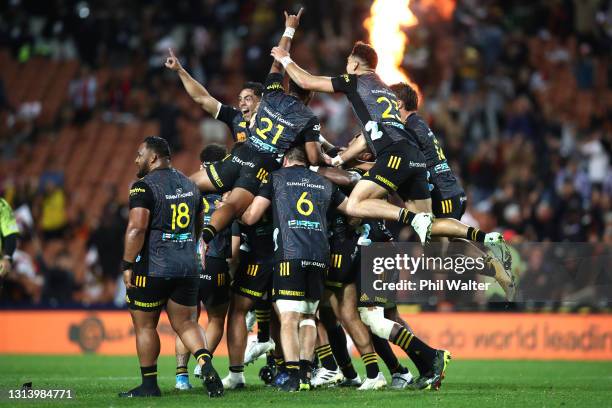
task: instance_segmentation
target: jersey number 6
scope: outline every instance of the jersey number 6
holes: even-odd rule
[[[308,193],[307,192],[303,192],[297,202],[296,207],[299,213],[305,216],[308,216],[313,212],[314,206],[312,202],[306,198]]]

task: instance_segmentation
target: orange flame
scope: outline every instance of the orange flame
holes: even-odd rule
[[[455,0],[421,0],[421,6],[426,9],[434,9],[439,14],[442,19],[446,20],[450,19],[454,11],[455,7]]]
[[[414,88],[421,98],[420,88],[406,75],[401,66],[409,40],[404,29],[415,26],[419,23],[417,18],[410,9],[410,0],[374,0],[370,10],[370,15],[364,22],[364,27],[368,30],[370,43],[376,50],[379,58],[377,73],[389,85],[398,82],[405,82]],[[455,0],[422,0],[421,4],[425,9],[432,8],[445,20],[449,19],[455,9]]]
[[[377,51],[379,61],[377,71],[379,75],[387,84],[391,84],[402,81],[407,83],[410,79],[400,68],[404,54],[408,41],[406,34],[402,31],[402,27],[409,27],[418,24],[418,20],[409,8],[410,0],[404,0],[394,1],[392,6],[389,1],[375,0],[371,6],[370,15],[364,22],[364,27],[368,30],[371,44]]]

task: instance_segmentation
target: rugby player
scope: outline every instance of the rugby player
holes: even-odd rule
[[[191,176],[201,191],[231,191],[224,205],[214,213],[209,224],[205,225],[203,229],[204,242],[210,242],[218,230],[225,228],[235,218],[241,215],[251,202],[258,190],[260,183],[274,170],[278,168],[285,151],[295,145],[306,145],[310,162],[317,163],[322,155],[319,139],[320,124],[317,118],[307,106],[312,94],[301,89],[294,84],[290,83],[288,94],[284,92],[282,70],[282,65],[274,61],[264,86],[264,93],[256,115],[252,117],[253,127],[248,130],[246,142],[237,148],[223,160],[208,166],[205,171],[200,171]],[[289,15],[285,12],[286,29],[279,43],[280,49],[288,49],[303,9],[296,15]]]
[[[434,187],[431,194],[433,212],[436,218],[451,218],[460,220],[465,211],[467,198],[461,185],[448,163],[442,147],[433,132],[417,112],[418,104],[418,95],[412,87],[405,83],[398,83],[390,86],[391,90],[397,95],[399,115],[405,126],[413,131],[410,135],[425,157],[428,171],[430,175],[429,181]],[[485,269],[487,275],[495,278],[506,294],[507,300],[513,300],[516,291],[515,278],[511,270],[511,261],[510,252],[499,253],[497,245],[492,247],[494,258],[490,257],[471,245],[472,250],[477,251],[477,256],[483,256],[488,259],[489,267]]]
[[[208,245],[204,245],[202,240],[198,240],[198,250],[200,281],[198,296],[198,313],[200,309],[200,302],[205,306],[208,318],[208,323],[205,335],[209,351],[214,353],[223,335],[229,300],[229,287],[231,279],[229,273],[229,263],[232,257],[238,254],[240,243],[240,236],[232,233],[239,227],[235,222],[231,229],[227,228],[213,239]],[[176,389],[185,390],[193,388],[189,381],[187,364],[190,354],[180,339],[176,336]],[[214,161],[222,159],[227,154],[225,146],[210,144],[203,149],[200,154],[201,167],[204,167]],[[222,196],[212,193],[202,197],[204,218],[203,223],[207,223],[211,215],[222,202]],[[201,376],[199,364],[193,372],[197,377]]]
[[[271,55],[284,66],[291,79],[304,89],[329,93],[340,92],[346,94],[363,129],[362,134],[351,147],[334,158],[330,163],[338,166],[368,148],[376,157],[376,163],[359,181],[351,193],[347,209],[350,215],[364,219],[381,219],[395,221],[412,226],[422,242],[426,243],[432,235],[461,238],[481,242],[505,254],[510,254],[500,234],[495,232],[487,234],[453,219],[434,220],[432,212],[425,157],[408,135],[412,130],[405,128],[399,115],[397,97],[375,72],[378,60],[377,52],[368,44],[357,42],[347,59],[346,74],[334,78],[311,75],[292,61],[288,52],[278,47],[272,49]],[[403,208],[387,201],[387,195],[397,192],[404,203]]]
[[[3,278],[3,277],[9,274],[12,268],[12,257],[17,246],[17,241],[19,230],[14,214],[10,206],[5,199],[0,198],[0,253],[2,257],[0,261],[0,282]]]
[[[399,389],[405,388],[412,383],[412,376],[408,369],[402,366],[389,346],[388,341],[403,346],[397,342],[400,338],[396,336],[391,337],[389,332],[392,328],[401,333],[400,324],[387,319],[380,313],[386,303],[384,299],[372,299],[364,298],[365,295],[350,297],[351,302],[343,307],[358,311],[362,321],[368,326],[374,335],[372,341],[378,354],[382,357],[392,375],[392,388]],[[330,269],[325,285],[331,290],[344,286],[353,287],[356,293],[362,292],[355,283],[359,284],[360,256],[359,248],[372,242],[390,242],[394,238],[381,221],[366,220],[360,227],[360,233],[357,239],[344,239],[344,243],[331,246],[337,248],[337,253],[332,252],[332,263],[335,267]],[[442,350],[438,351],[433,349],[418,339],[411,347],[402,347],[408,356],[412,359],[423,377],[420,382],[424,384],[421,388],[437,384],[445,369],[445,362],[450,358],[450,354]],[[317,170],[349,192],[357,180],[373,166],[371,153],[361,153],[357,158],[343,164],[349,171],[330,168],[321,168]],[[349,229],[337,228],[336,233],[342,238]],[[347,221],[336,217],[336,224],[340,226],[345,225]],[[349,143],[349,147],[355,142],[358,136]],[[435,366],[438,374],[434,376]],[[336,352],[344,353],[340,348]],[[322,308],[321,317],[325,316]],[[358,296],[360,301],[355,301]],[[324,370],[322,375],[327,374]]]
[[[274,199],[275,253],[276,262],[273,281],[273,297],[281,322],[281,340],[289,378],[280,388],[286,391],[310,388],[311,363],[316,339],[316,327],[314,316],[323,293],[324,281],[330,256],[327,238],[328,228],[327,215],[329,209],[345,210],[347,199],[339,189],[326,179],[305,167],[307,162],[303,149],[297,147],[290,150],[285,157],[283,168],[273,173],[269,182],[264,184],[258,196],[243,215],[242,220],[248,224],[256,221]],[[372,367],[375,371],[361,385],[360,390],[380,388],[383,378],[378,369],[376,353],[362,355],[369,375]]]
[[[227,337],[229,360],[229,373],[223,380],[224,388],[229,389],[235,389],[242,388],[247,384],[244,375],[244,364],[248,333],[245,321],[247,313],[253,308],[271,300],[272,278],[274,264],[273,259],[274,246],[273,241],[273,226],[271,214],[263,216],[255,225],[240,225],[240,231],[243,238],[240,248],[239,262],[231,288],[231,300],[228,314]],[[282,365],[281,360],[277,364]]]
[[[203,211],[200,193],[196,186],[190,179],[170,166],[170,151],[167,141],[159,137],[147,137],[139,147],[136,159],[139,180],[131,186],[129,201],[129,219],[125,237],[125,246],[122,264],[123,279],[127,289],[126,299],[134,325],[138,355],[142,377],[142,384],[134,389],[118,394],[122,397],[141,397],[162,395],[157,383],[157,361],[160,350],[160,340],[156,329],[161,311],[165,307],[172,327],[183,343],[194,356],[201,368],[203,383],[210,397],[223,396],[223,385],[211,362],[212,354],[206,347],[206,340],[196,319],[199,281],[197,263],[196,244]]]
[[[182,66],[180,62],[171,49],[169,49],[169,55],[165,63],[166,67],[178,73],[178,75],[185,89],[192,99],[202,107],[202,109],[215,118],[223,122],[229,127],[234,142],[242,142],[246,141],[248,125],[251,118],[255,113],[263,92],[263,84],[256,82],[246,82],[243,87],[238,96],[239,110],[233,107],[222,103],[212,96],[205,87],[196,81]]]

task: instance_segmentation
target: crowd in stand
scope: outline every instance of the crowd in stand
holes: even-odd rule
[[[413,0],[410,5],[420,24],[405,30],[410,40],[402,66],[419,87],[423,96],[421,111],[440,140],[451,166],[461,179],[470,200],[464,221],[488,230],[502,230],[509,242],[574,241],[612,244],[612,172],[609,167],[612,150],[612,2],[603,0],[557,0],[525,2],[458,0],[451,16],[447,17],[428,1]],[[204,113],[182,112],[175,99],[182,91],[175,77],[164,72],[162,65],[167,48],[174,48],[190,73],[221,101],[235,104],[242,82],[249,80],[263,81],[271,62],[269,51],[283,31],[277,10],[297,8],[298,2],[274,0],[252,2],[233,0],[175,1],[107,1],[103,4],[67,1],[34,2],[15,0],[0,6],[0,45],[22,64],[38,54],[52,59],[79,59],[81,68],[68,88],[68,103],[63,107],[54,125],[83,124],[95,116],[118,121],[138,120],[147,116],[160,122],[160,135],[168,139],[175,152],[182,148],[177,122],[181,116],[199,125],[203,142],[220,139],[225,130]],[[63,175],[47,172],[36,180],[22,180],[14,175],[0,175],[0,190],[20,215],[24,229],[22,242],[24,265],[13,292],[16,301],[110,303],[115,297],[126,211],[111,199],[98,226],[87,222],[87,215],[67,214],[69,195],[63,188]],[[291,55],[309,71],[329,75],[341,73],[353,40],[368,38],[361,23],[368,14],[371,1],[309,0]],[[348,104],[340,95],[318,95],[311,107],[321,117],[323,134],[334,143],[343,144],[359,129]],[[84,272],[77,272],[69,248],[63,248],[50,260],[43,261],[41,247],[76,234],[85,234],[90,251]],[[24,132],[16,129],[0,142],[0,157],[7,157],[18,143],[32,143],[39,135],[34,123]],[[37,109],[12,106],[0,79],[0,111],[8,112],[4,126],[9,128],[17,117]],[[526,259],[525,281],[537,285],[547,285],[533,278],[538,259]],[[108,79],[100,90],[97,80],[100,70],[108,70]]]

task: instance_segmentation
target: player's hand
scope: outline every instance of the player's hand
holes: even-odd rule
[[[325,153],[323,153],[322,156],[321,156],[324,162],[327,166],[332,166],[332,158],[328,155]]]
[[[167,50],[169,51],[169,55],[166,59],[165,66],[170,69],[174,71],[178,71],[182,69],[182,65],[180,63],[178,59],[174,54],[172,49],[170,48]]]
[[[11,262],[7,259],[2,259],[0,263],[0,278],[5,276],[9,274],[11,271]]]
[[[289,15],[286,11],[284,12],[285,18],[285,26],[287,27],[294,28],[294,29],[298,27],[300,18],[303,12],[303,8],[300,8],[299,12],[295,15]]]
[[[290,55],[287,51],[279,47],[275,47],[271,49],[271,54],[277,62],[281,62],[281,59]]]
[[[131,269],[128,269],[123,272],[123,280],[125,285],[127,289],[130,289],[135,287],[136,286],[132,284],[132,280],[133,272]]]

